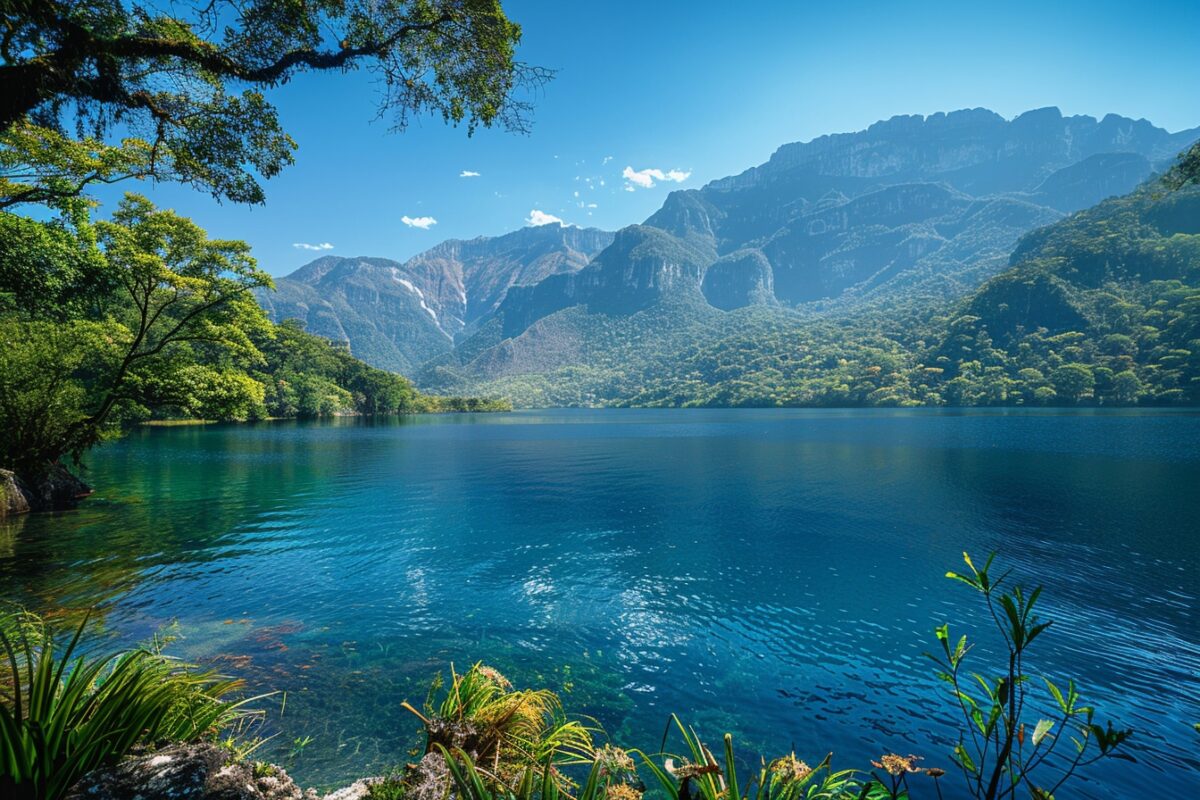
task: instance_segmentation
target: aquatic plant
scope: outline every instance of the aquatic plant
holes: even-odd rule
[[[855,770],[833,770],[831,753],[812,767],[792,753],[769,762],[760,757],[758,770],[751,774],[743,788],[739,788],[738,770],[732,735],[725,733],[723,759],[720,763],[694,730],[672,714],[670,728],[677,730],[687,751],[683,755],[663,757],[662,767],[650,754],[637,750],[638,756],[668,800],[729,800],[736,797],[751,800],[846,800],[887,796],[871,793],[871,786],[862,782]]]
[[[591,729],[580,720],[568,719],[563,713],[560,699],[550,690],[517,690],[499,671],[478,662],[464,673],[457,673],[451,664],[449,685],[445,685],[441,674],[432,683],[423,711],[419,711],[406,701],[401,705],[422,720],[427,738],[425,753],[444,751],[462,751],[476,764],[486,764],[490,775],[501,782],[519,777],[530,766],[549,763],[554,767],[568,763],[590,762],[593,751]]]
[[[947,577],[962,582],[982,596],[988,613],[1005,647],[1000,668],[992,673],[964,672],[964,664],[973,648],[965,635],[953,643],[947,623],[935,630],[943,652],[930,656],[939,666],[938,676],[949,685],[964,720],[965,733],[953,750],[952,759],[961,771],[972,797],[984,800],[1013,797],[1022,786],[1037,800],[1051,800],[1056,792],[1083,767],[1105,758],[1135,759],[1121,748],[1133,731],[1096,723],[1094,707],[1083,705],[1073,679],[1063,689],[1048,678],[1037,679],[1026,662],[1029,648],[1053,623],[1041,620],[1034,611],[1043,590],[1041,585],[1028,592],[1021,584],[1011,582],[1009,571],[993,577],[991,570],[995,553],[978,569],[966,553],[962,554],[970,574],[947,573]],[[1044,685],[1046,717],[1034,710],[1033,686]],[[1069,739],[1075,749],[1057,750],[1064,739]]]
[[[0,615],[0,796],[14,800],[57,800],[85,773],[119,759],[137,747],[168,741],[190,742],[209,737],[248,713],[243,706],[257,697],[235,702],[229,698],[242,684],[164,656],[155,646],[111,655],[81,655],[79,646],[88,622],[85,618],[61,651],[54,631],[32,614],[8,611]]]

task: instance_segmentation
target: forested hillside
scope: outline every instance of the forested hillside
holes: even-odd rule
[[[453,383],[453,372],[433,364],[423,379],[511,398],[517,405],[633,405],[798,406],[1103,404],[1108,405],[1195,403],[1200,400],[1200,188],[1183,180],[1183,165],[1122,197],[1111,199],[1022,237],[1009,259],[1009,267],[960,300],[938,304],[920,295],[846,307],[796,309],[760,304],[723,314],[695,294],[627,316],[587,313],[579,306],[531,325],[514,344],[506,343],[498,326],[489,331],[495,343],[472,358],[482,371],[506,373],[488,382]],[[550,356],[540,363],[530,353]]]
[[[455,337],[454,347],[430,359],[413,375],[419,385],[442,391],[470,391],[511,398],[519,405],[599,404],[824,405],[1056,402],[1172,402],[1170,368],[1151,373],[1036,339],[1041,322],[1025,319],[1020,330],[1041,359],[1000,359],[1016,329],[1017,298],[1001,298],[1013,278],[998,276],[1029,259],[1038,238],[1021,238],[1114,196],[1126,195],[1172,162],[1198,135],[1195,130],[1171,134],[1141,119],[1065,117],[1053,107],[1006,119],[982,109],[887,120],[862,131],[783,146],[763,165],[696,190],[675,191],[645,223],[624,228],[586,266],[529,283],[515,282],[493,309]],[[1188,228],[1167,219],[1191,214],[1182,195],[1168,200],[1150,190],[1139,206],[1111,222],[1152,250]],[[1084,222],[1068,217],[1060,249],[1112,247],[1103,230],[1074,230]],[[1188,256],[1177,241],[1157,257],[1166,265],[1156,273],[1135,272],[1137,282],[1175,274]],[[1070,383],[1081,365],[1095,367],[1091,389]],[[1045,337],[1069,332],[1048,318]],[[1104,204],[1080,219],[1115,213]],[[1076,333],[1094,333],[1081,319],[1071,324]],[[1116,368],[1120,388],[1111,387],[1106,370]]]

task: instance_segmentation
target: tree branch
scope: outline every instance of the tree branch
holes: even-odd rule
[[[382,55],[410,34],[433,31],[453,21],[454,17],[448,12],[429,22],[403,24],[383,40],[335,50],[298,49],[284,54],[272,63],[255,67],[241,62],[210,42],[139,36],[102,37],[69,20],[58,20],[65,34],[60,48],[22,62],[0,66],[0,85],[5,86],[4,99],[0,101],[0,131],[6,130],[42,103],[56,96],[73,92],[102,103],[116,103],[135,108],[145,108],[157,117],[162,113],[145,92],[128,93],[121,86],[121,77],[113,72],[113,59],[131,60],[172,58],[216,75],[256,84],[275,85],[295,69],[332,70],[342,68],[360,58]],[[98,79],[81,78],[79,74],[88,61],[96,63]]]

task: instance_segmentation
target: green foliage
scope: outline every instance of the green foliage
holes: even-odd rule
[[[401,775],[390,774],[382,777],[382,779],[369,785],[367,791],[368,800],[403,800],[407,792],[407,787]]]
[[[23,476],[34,476],[64,453],[82,452],[78,431],[88,419],[95,402],[95,385],[117,367],[128,344],[128,331],[117,325],[78,320],[59,323],[0,316],[0,460]]]
[[[407,380],[397,375],[368,366],[325,339],[306,333],[297,321],[287,320],[273,328],[270,335],[262,338],[259,344],[266,363],[252,373],[266,387],[265,408],[267,415],[282,417],[311,417],[347,413],[382,414],[408,413],[422,410],[422,399]]]
[[[434,682],[422,712],[406,702],[402,705],[422,720],[426,733],[426,753],[449,750],[468,754],[474,761],[486,764],[493,779],[503,782],[517,779],[532,767],[548,763],[553,766],[590,760],[593,748],[591,730],[580,721],[565,718],[558,696],[548,690],[518,690],[495,669],[477,663],[464,673],[458,674],[451,665],[449,686],[444,685],[440,675]]]
[[[295,323],[270,324],[251,291],[271,284],[242,242],[213,240],[191,221],[152,206],[145,198],[128,194],[110,219],[91,224],[84,208],[69,221],[38,222],[0,211],[0,238],[0,463],[33,482],[63,456],[77,461],[86,450],[145,419],[181,417],[217,420],[243,420],[267,417],[315,417],[342,414],[392,414],[431,411],[482,411],[508,407],[503,403],[459,397],[431,397],[418,394],[404,377],[371,367]]]
[[[674,714],[670,720],[686,748],[682,755],[666,756],[660,767],[656,759],[641,750],[635,752],[668,800],[726,800],[731,796],[751,800],[845,800],[870,796],[871,786],[861,780],[861,776],[853,770],[834,771],[830,764],[833,755],[828,755],[815,767],[811,767],[792,753],[767,763],[760,759],[761,768],[749,777],[744,787],[737,778],[737,764],[731,735],[725,734],[723,760],[719,762],[693,729],[684,725]]]
[[[86,619],[62,649],[53,632],[29,614],[8,612],[0,615],[0,647],[4,653],[0,683],[0,793],[15,800],[58,800],[87,771],[112,763],[139,746],[152,745],[162,740],[193,741],[209,737],[244,714],[241,704],[227,699],[241,684],[167,658],[155,649],[142,649],[114,655],[82,655],[80,643],[85,631]]]
[[[0,314],[0,333],[9,344],[0,355],[0,429],[0,459],[32,477],[65,454],[75,459],[127,423],[147,417],[156,409],[171,407],[191,415],[248,416],[262,404],[262,388],[238,375],[238,368],[262,359],[252,339],[271,329],[249,290],[271,282],[257,267],[244,243],[209,239],[197,225],[171,212],[159,210],[137,195],[127,195],[111,218],[92,226],[81,216],[71,228],[58,223],[37,223],[2,214],[0,224],[30,233],[6,244],[0,253],[0,289],[10,301],[8,310]]]
[[[3,6],[5,35],[0,43],[0,81],[6,88],[0,100],[0,208],[22,203],[68,203],[93,183],[146,177],[185,183],[236,202],[263,202],[259,178],[270,178],[292,163],[296,143],[281,129],[277,112],[262,93],[304,72],[372,67],[381,77],[380,115],[389,114],[400,129],[415,115],[432,114],[449,123],[527,129],[528,104],[517,96],[521,88],[548,80],[549,72],[518,63],[514,55],[521,28],[508,20],[497,0],[321,0],[305,3],[253,2],[196,6],[114,1],[81,4],[72,0],[25,0]],[[63,123],[74,112],[78,130],[94,134],[73,139],[63,133]],[[103,137],[117,126],[131,135],[111,145]]]
[[[1049,679],[1031,674],[1027,651],[1053,623],[1041,620],[1035,611],[1043,588],[1028,589],[1010,581],[1008,573],[993,575],[994,553],[981,568],[975,566],[968,554],[963,554],[969,573],[947,573],[947,577],[963,583],[982,596],[988,612],[1006,649],[999,669],[991,673],[963,672],[973,646],[965,635],[954,641],[946,624],[935,630],[942,652],[929,657],[937,664],[939,677],[949,686],[964,720],[966,732],[955,747],[951,758],[962,772],[972,796],[984,800],[1011,796],[1016,787],[1023,787],[1035,798],[1051,798],[1079,769],[1107,757],[1134,760],[1120,748],[1133,732],[1096,723],[1094,708],[1082,704],[1073,679],[1062,689]],[[1033,687],[1044,684],[1043,702],[1052,701],[1048,718],[1035,711]],[[1075,753],[1066,746],[1059,750],[1059,745],[1069,738]]]
[[[46,223],[7,213],[0,214],[0,311],[19,311],[35,317],[51,319],[67,319],[84,315],[95,309],[101,300],[113,287],[101,253],[95,245],[95,236],[86,214],[81,212],[72,221],[62,220]]]

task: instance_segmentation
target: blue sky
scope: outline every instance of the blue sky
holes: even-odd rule
[[[1032,108],[1057,104],[1066,114],[1142,116],[1171,131],[1200,125],[1200,2],[968,2],[744,3],[668,0],[596,3],[508,0],[505,9],[524,29],[521,60],[559,70],[555,79],[537,98],[533,132],[529,137],[484,130],[472,137],[433,120],[420,121],[403,134],[388,133],[386,121],[374,121],[376,96],[368,74],[305,76],[272,93],[287,129],[300,144],[296,165],[268,183],[265,207],[222,205],[183,187],[130,186],[195,219],[214,236],[249,240],[262,267],[284,275],[319,255],[369,255],[404,259],[443,240],[501,233],[523,226],[534,210],[574,223],[614,229],[649,217],[672,188],[690,188],[763,162],[779,145],[834,132],[857,130],[888,116],[984,106],[1009,117]],[[332,246],[312,251],[295,245]]]

